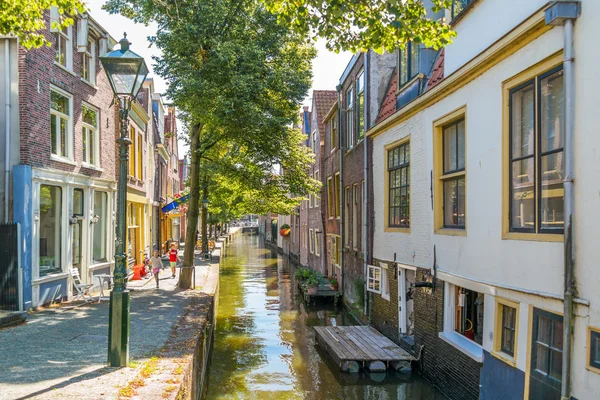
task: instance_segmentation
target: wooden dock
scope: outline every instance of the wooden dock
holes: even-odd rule
[[[370,326],[315,326],[317,343],[325,349],[342,371],[347,372],[357,372],[361,367],[372,372],[380,372],[385,371],[389,368],[398,369],[410,364],[414,357]]]

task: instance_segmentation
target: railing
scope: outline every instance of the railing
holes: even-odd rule
[[[8,224],[0,224],[0,243],[3,243],[0,247],[0,310],[15,311],[19,311],[19,282],[18,259],[18,224],[10,223]]]

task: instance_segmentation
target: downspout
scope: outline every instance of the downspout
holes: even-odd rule
[[[9,223],[9,184],[10,170],[9,172],[10,164],[10,146],[11,124],[11,102],[10,81],[11,83],[10,74],[10,39],[6,38],[5,41],[5,108],[6,106],[5,130],[6,134],[5,139],[5,162],[4,195],[4,222]]]
[[[573,28],[574,20],[580,16],[580,1],[553,2],[545,13],[546,25],[564,25],[564,52],[563,69],[565,108],[564,181],[564,277],[563,346],[561,392],[561,400],[568,400],[571,396],[571,374],[572,340],[574,325],[573,304],[574,288],[574,241],[573,237],[574,199],[574,108],[575,101],[574,92],[574,71]]]
[[[367,117],[367,113],[369,101],[369,56],[368,50],[364,55],[363,67],[364,79],[364,94],[365,98],[363,114],[365,123],[363,128],[365,132],[363,139],[363,181],[364,181],[362,189],[363,205],[363,227],[362,238],[363,260],[364,294],[364,312],[365,316],[369,317],[369,298],[367,294],[368,253],[367,241],[368,223],[368,219],[367,215],[368,211],[368,148],[368,142],[366,132],[369,126],[369,121]]]
[[[338,124],[338,137],[339,168],[340,180],[338,198],[338,202],[340,206],[340,245],[344,247],[344,206],[343,195],[344,191],[343,178],[343,141],[344,135],[342,135],[342,126],[341,124],[342,120],[341,115],[342,111],[341,88],[341,84],[336,87],[338,94],[338,110],[337,114]],[[341,295],[344,295],[345,276],[344,267],[344,250],[338,249],[337,250],[341,256],[339,262],[340,262],[341,280]],[[335,174],[334,176],[334,185],[335,183]]]

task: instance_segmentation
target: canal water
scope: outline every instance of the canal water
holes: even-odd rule
[[[354,323],[352,317],[344,311],[335,311],[331,305],[319,305],[308,308],[302,304],[293,277],[295,266],[273,251],[265,247],[260,236],[243,234],[236,237],[221,267],[217,322],[214,334],[213,348],[207,379],[206,399],[338,399],[351,400],[358,399],[435,400],[445,398],[414,372],[393,372],[373,374],[342,374],[315,342],[314,325],[348,325]]]

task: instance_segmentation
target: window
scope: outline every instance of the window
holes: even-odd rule
[[[311,146],[312,152],[316,154],[317,147],[316,140],[316,131],[313,131],[311,135],[312,140],[311,141]]]
[[[314,252],[316,256],[320,256],[320,249],[321,243],[320,236],[321,232],[317,231],[315,231],[315,250]]]
[[[465,182],[466,178],[465,167],[465,120],[462,119],[443,127],[442,132],[442,174],[441,179],[443,187],[443,228],[465,229],[466,219]]]
[[[334,179],[334,185],[335,197],[334,195],[335,203],[335,214],[336,218],[340,218],[341,213],[340,210],[340,201],[342,201],[338,199],[338,197],[340,193],[340,173],[336,173]]]
[[[315,196],[315,207],[319,207],[320,205],[320,195],[318,194],[316,195]],[[320,182],[320,176],[319,171],[316,171],[314,175],[314,179]]]
[[[390,289],[389,285],[388,268],[388,264],[384,263],[380,263],[381,269],[381,297],[389,301],[390,299]]]
[[[348,185],[345,189],[345,204],[344,227],[344,245],[347,246],[349,245],[349,233],[350,235],[349,224],[350,220],[349,219],[351,204],[352,199],[351,194],[351,190],[349,186]]]
[[[407,83],[419,73],[420,51],[420,45],[412,42],[408,42],[404,49],[399,50],[398,60],[399,86],[400,87]]]
[[[457,16],[465,9],[467,5],[473,1],[474,0],[452,0],[451,15],[451,19],[453,19]]]
[[[62,232],[61,228],[63,224],[62,193],[62,188],[57,186],[45,185],[40,185],[39,222],[39,276],[42,277],[54,273],[62,272],[62,256],[61,252],[62,246]]]
[[[353,88],[349,88],[346,94],[346,104],[347,108],[346,117],[346,149],[351,149],[354,145],[354,111],[353,113],[354,105],[354,93]]]
[[[483,339],[484,299],[484,295],[475,291],[460,287],[455,286],[455,301],[454,330],[469,339],[482,346]]]
[[[334,113],[334,114],[330,121],[330,127],[331,125],[330,131],[331,135],[330,140],[331,151],[332,151],[336,148],[337,144],[337,113]]]
[[[71,98],[69,95],[51,89],[50,93],[51,97],[51,149],[52,153],[58,156],[67,158],[70,157],[70,140],[72,116],[71,107]]]
[[[589,328],[589,339],[588,337],[589,343],[589,367],[598,371],[594,372],[600,372],[600,330],[593,328]]]
[[[136,175],[138,179],[142,180],[144,179],[143,172],[143,139],[142,134],[138,134],[137,137],[137,149],[136,153],[137,165],[137,175]]]
[[[84,191],[80,188],[73,189],[72,202],[72,215],[78,217],[77,223],[71,225],[72,229],[71,253],[72,257],[72,267],[80,269],[81,265],[82,253],[82,222],[81,218],[84,214]]]
[[[562,375],[563,329],[563,320],[562,316],[534,308],[533,315],[532,345],[531,356],[531,370],[530,393],[534,393],[539,394],[539,398],[559,398]]]
[[[357,98],[357,110],[358,132],[358,141],[363,140],[365,132],[364,97],[365,99],[364,90],[364,73],[365,72],[361,71],[356,82]]]
[[[388,150],[388,183],[389,187],[388,198],[388,227],[394,227],[406,228],[410,227],[410,145],[408,141],[396,147]]]
[[[307,224],[304,224],[304,248],[307,248],[308,242],[308,233]]]
[[[352,211],[353,209],[352,216],[352,244],[354,249],[358,249],[358,228],[359,224],[358,220],[359,200],[359,191],[358,184],[353,184],[353,204]]]
[[[98,124],[98,111],[86,105],[82,105],[82,123],[83,157],[83,161],[91,165],[99,165],[99,151],[98,147],[99,137],[97,130]]]
[[[509,361],[514,364],[516,358],[515,358],[517,338],[518,314],[519,304],[500,298],[496,298],[496,317],[494,339],[495,340],[494,347],[495,352],[510,356]]]
[[[309,251],[312,255],[314,252],[314,231],[315,230],[311,229],[309,231]]]
[[[107,261],[107,244],[108,218],[108,193],[99,191],[94,191],[94,216],[97,220],[93,227],[93,251],[92,258],[94,263],[103,262]]]
[[[336,265],[340,265],[341,253],[341,248],[340,237],[338,236],[331,236],[332,244],[332,264]]]
[[[564,189],[563,185],[564,173],[563,157],[564,135],[564,95],[562,66],[536,77],[510,90],[509,95],[509,143],[510,161],[509,176],[509,209],[510,231],[517,232],[562,234],[564,225]]]
[[[333,219],[335,217],[334,213],[335,209],[335,190],[332,177],[328,177],[327,180],[327,189],[328,193],[327,200],[327,207],[328,217],[329,219]]]
[[[71,36],[72,34],[71,27],[65,27],[61,30],[56,32],[55,57],[55,62],[61,65],[66,68],[71,69],[71,62],[70,58],[71,52]]]
[[[370,292],[381,294],[381,269],[382,268],[370,265],[368,266],[367,289]]]
[[[130,126],[129,134],[129,138],[131,141],[131,145],[133,150],[130,152],[129,161],[129,174],[131,177],[135,177],[135,139],[136,137],[135,132],[135,128],[132,126]]]
[[[81,77],[86,81],[92,84],[95,84],[95,49],[96,45],[94,40],[90,39],[87,46],[86,51],[82,53],[82,58]]]

